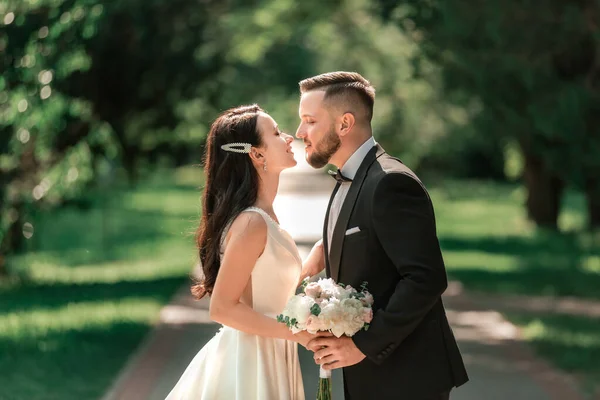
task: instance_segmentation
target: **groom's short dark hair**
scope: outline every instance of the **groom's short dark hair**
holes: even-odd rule
[[[301,93],[317,90],[321,90],[325,91],[324,101],[339,99],[352,102],[357,100],[364,106],[366,113],[366,120],[370,123],[372,119],[375,96],[375,89],[370,82],[358,73],[352,72],[337,71],[322,74],[300,81],[299,84]]]

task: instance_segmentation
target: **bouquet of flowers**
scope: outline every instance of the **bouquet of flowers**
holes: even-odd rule
[[[320,279],[316,282],[309,283],[307,278],[303,283],[301,292],[290,299],[281,314],[277,316],[277,321],[285,323],[294,334],[304,330],[314,334],[320,331],[328,331],[337,337],[344,335],[351,337],[361,329],[367,330],[372,319],[373,296],[366,290],[367,283],[365,281],[358,290],[348,285],[339,284],[331,279]],[[331,386],[331,371],[324,370],[321,366],[317,400],[330,400],[332,395]]]

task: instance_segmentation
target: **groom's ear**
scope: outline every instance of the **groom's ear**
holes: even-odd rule
[[[340,124],[340,136],[344,136],[350,132],[354,126],[356,121],[353,113],[349,112],[345,112],[341,117]]]

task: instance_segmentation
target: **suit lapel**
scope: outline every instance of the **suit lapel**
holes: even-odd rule
[[[328,234],[328,228],[330,212],[332,203],[335,196],[341,185],[338,181],[335,187],[330,198],[327,209],[323,229],[323,237],[322,235],[323,240],[325,256],[326,268],[327,277],[331,276],[330,273],[329,251]]]
[[[378,145],[371,149],[361,164],[344,200],[340,213],[333,231],[331,247],[331,253],[329,257],[329,266],[331,273],[331,277],[336,281],[338,280],[343,242],[350,217],[359,193],[367,174],[369,168],[379,155],[383,154],[383,149]]]

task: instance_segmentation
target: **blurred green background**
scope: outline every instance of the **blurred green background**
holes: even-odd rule
[[[3,399],[78,399],[99,397],[157,318],[159,309],[186,280],[196,260],[192,236],[199,217],[202,148],[210,123],[223,109],[245,103],[260,103],[288,133],[296,132],[299,79],[332,70],[354,70],[366,76],[377,88],[374,130],[377,141],[416,171],[430,188],[438,216],[438,229],[450,276],[471,290],[486,293],[565,296],[600,300],[600,34],[598,28],[600,5],[594,1],[509,2],[497,0],[483,2],[395,0],[299,1],[287,0],[0,0],[0,395]],[[559,367],[578,375],[587,391],[600,381],[600,326],[597,320],[571,317],[507,315],[523,328],[535,349]]]

